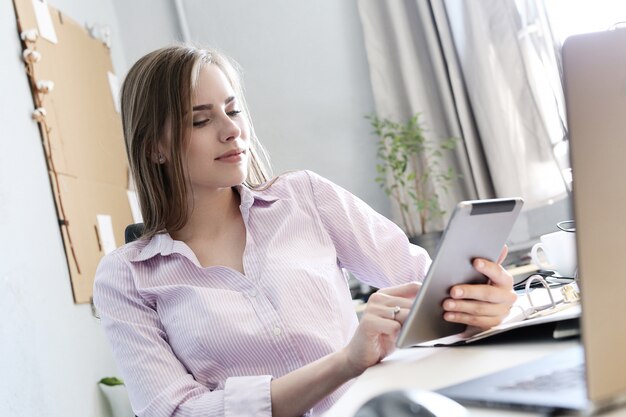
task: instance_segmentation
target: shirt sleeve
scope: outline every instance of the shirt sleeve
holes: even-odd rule
[[[128,392],[134,412],[139,416],[206,416],[262,416],[271,417],[271,404],[270,385],[272,377],[268,375],[262,376],[232,377],[226,380],[223,390],[212,390],[197,382],[175,355],[167,341],[167,336],[154,305],[142,297],[136,289],[130,267],[124,259],[114,252],[103,258],[97,270],[94,287],[94,303],[101,318],[101,322]]]
[[[336,248],[339,265],[352,273],[361,281],[378,288],[401,284],[412,281],[422,281],[431,263],[430,257],[424,249],[410,243],[404,232],[394,223],[377,212],[364,202],[341,187],[310,171],[306,171],[310,179],[315,201],[321,220]]]

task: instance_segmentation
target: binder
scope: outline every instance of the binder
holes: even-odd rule
[[[490,329],[482,331],[474,329],[469,329],[462,333],[429,341],[415,346],[421,347],[446,346],[467,344],[515,329],[547,323],[576,319],[580,317],[581,313],[579,290],[576,282],[556,287],[550,286],[541,275],[533,275],[526,282],[525,288],[512,307],[508,315],[501,324]],[[533,288],[534,282],[539,282],[541,287]]]

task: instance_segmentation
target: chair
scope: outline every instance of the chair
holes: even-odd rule
[[[125,243],[129,243],[134,241],[139,238],[142,234],[144,229],[144,224],[142,223],[134,223],[136,224],[131,224],[126,227],[125,232]]]

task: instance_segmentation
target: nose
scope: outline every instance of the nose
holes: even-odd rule
[[[241,129],[236,122],[236,121],[227,115],[222,116],[222,123],[220,127],[219,137],[221,142],[228,142],[236,139],[240,137],[241,133]]]

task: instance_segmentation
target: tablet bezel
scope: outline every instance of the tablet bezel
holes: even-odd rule
[[[447,322],[443,318],[444,310],[442,304],[449,295],[450,288],[455,285],[466,283],[487,283],[487,278],[475,270],[472,265],[473,258],[481,258],[496,261],[511,231],[523,204],[522,198],[505,198],[498,199],[463,201],[456,206],[441,239],[436,255],[423,281],[423,285],[414,301],[396,342],[397,347],[403,348],[463,332],[466,328],[465,324]]]

